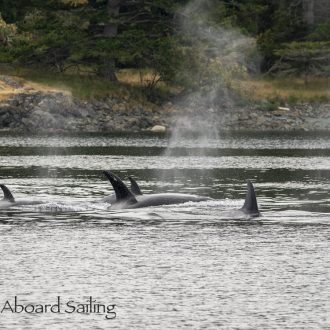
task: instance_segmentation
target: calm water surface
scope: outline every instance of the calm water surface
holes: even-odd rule
[[[203,142],[193,138],[172,142],[169,149],[167,137],[158,136],[89,135],[69,136],[30,136],[1,133],[0,138],[0,180],[11,189],[16,199],[43,201],[41,205],[22,205],[0,210],[1,254],[0,281],[1,285],[0,311],[8,299],[13,304],[15,295],[24,304],[55,304],[59,295],[63,305],[61,313],[33,314],[3,312],[0,316],[0,329],[256,329],[330,329],[330,134],[236,134],[220,136],[218,140]],[[171,191],[212,196],[215,201],[132,210],[110,211],[107,205],[98,201],[113,191],[102,173],[107,168],[125,179],[130,175],[136,178],[144,193]],[[254,220],[232,218],[228,211],[243,206],[247,178],[251,179],[255,186],[262,217]],[[85,303],[91,295],[98,303],[115,304],[116,319],[105,320],[105,314],[67,313],[63,311],[66,302]]]

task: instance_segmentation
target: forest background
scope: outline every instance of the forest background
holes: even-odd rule
[[[232,89],[250,99],[277,98],[288,100],[318,101],[328,99],[330,63],[330,20],[323,20],[310,26],[306,18],[303,0],[216,0],[192,1],[152,0],[0,0],[0,72],[55,86],[63,86],[80,98],[101,98],[113,93],[120,93],[124,90],[133,90],[152,102],[163,102],[176,96],[207,88],[216,84]]]

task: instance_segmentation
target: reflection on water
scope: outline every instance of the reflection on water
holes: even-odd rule
[[[111,321],[105,320],[104,315],[54,314],[35,315],[0,313],[2,328],[7,329],[106,329],[163,329],[167,328],[222,329],[317,329],[329,327],[330,293],[328,282],[330,265],[330,196],[330,135],[259,134],[225,135],[218,141],[210,141],[203,158],[195,141],[179,141],[170,156],[164,156],[167,139],[161,136],[84,135],[57,137],[13,135],[7,133],[0,135],[0,180],[11,189],[17,200],[41,200],[41,205],[17,205],[0,211],[1,252],[2,264],[0,274],[2,291],[0,304],[16,295],[25,302],[50,303],[60,296],[65,300],[85,301],[90,295],[99,301],[116,304],[117,318]],[[211,196],[215,201],[131,210],[112,211],[107,204],[99,202],[102,197],[112,193],[111,187],[102,174],[103,169],[111,169],[125,180],[130,176],[136,177],[144,193],[171,191]],[[247,178],[254,182],[262,216],[258,219],[236,219],[230,211],[243,206]]]

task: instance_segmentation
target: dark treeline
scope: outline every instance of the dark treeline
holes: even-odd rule
[[[8,63],[41,68],[58,72],[64,72],[72,68],[82,71],[86,71],[106,79],[116,81],[116,70],[123,68],[129,68],[141,70],[147,69],[157,73],[154,83],[159,79],[165,81],[173,81],[178,79],[177,73],[190,53],[196,53],[194,38],[194,26],[199,26],[200,21],[218,33],[232,29],[256,41],[262,72],[315,73],[327,73],[324,68],[329,64],[330,21],[309,28],[304,19],[302,1],[280,0],[276,1],[264,0],[210,0],[198,1],[178,0],[14,0],[0,0],[0,63]],[[200,40],[199,46],[203,45],[204,49],[203,54],[210,54],[207,43]],[[189,31],[182,26],[189,22]],[[193,66],[192,58],[187,65]],[[187,6],[193,9],[187,11]]]

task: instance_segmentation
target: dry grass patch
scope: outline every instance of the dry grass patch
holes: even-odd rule
[[[0,81],[0,101],[5,101],[11,98],[15,95],[17,94],[37,91],[46,92],[44,93],[53,92],[64,92],[64,90],[56,88],[52,88],[49,86],[38,83],[37,83],[13,76],[13,78],[19,82],[19,87],[15,87],[11,86],[4,81]]]
[[[127,69],[123,69],[117,72],[117,74],[118,80],[123,83],[131,85],[140,86],[145,86],[151,83],[160,79],[159,75],[151,70],[139,70]]]
[[[326,78],[311,78],[306,82],[300,78],[276,78],[272,79],[253,79],[241,81],[236,81],[232,84],[234,88],[243,95],[253,100],[260,100],[278,98],[290,102],[300,101],[305,102],[324,102],[330,100],[330,81]]]

